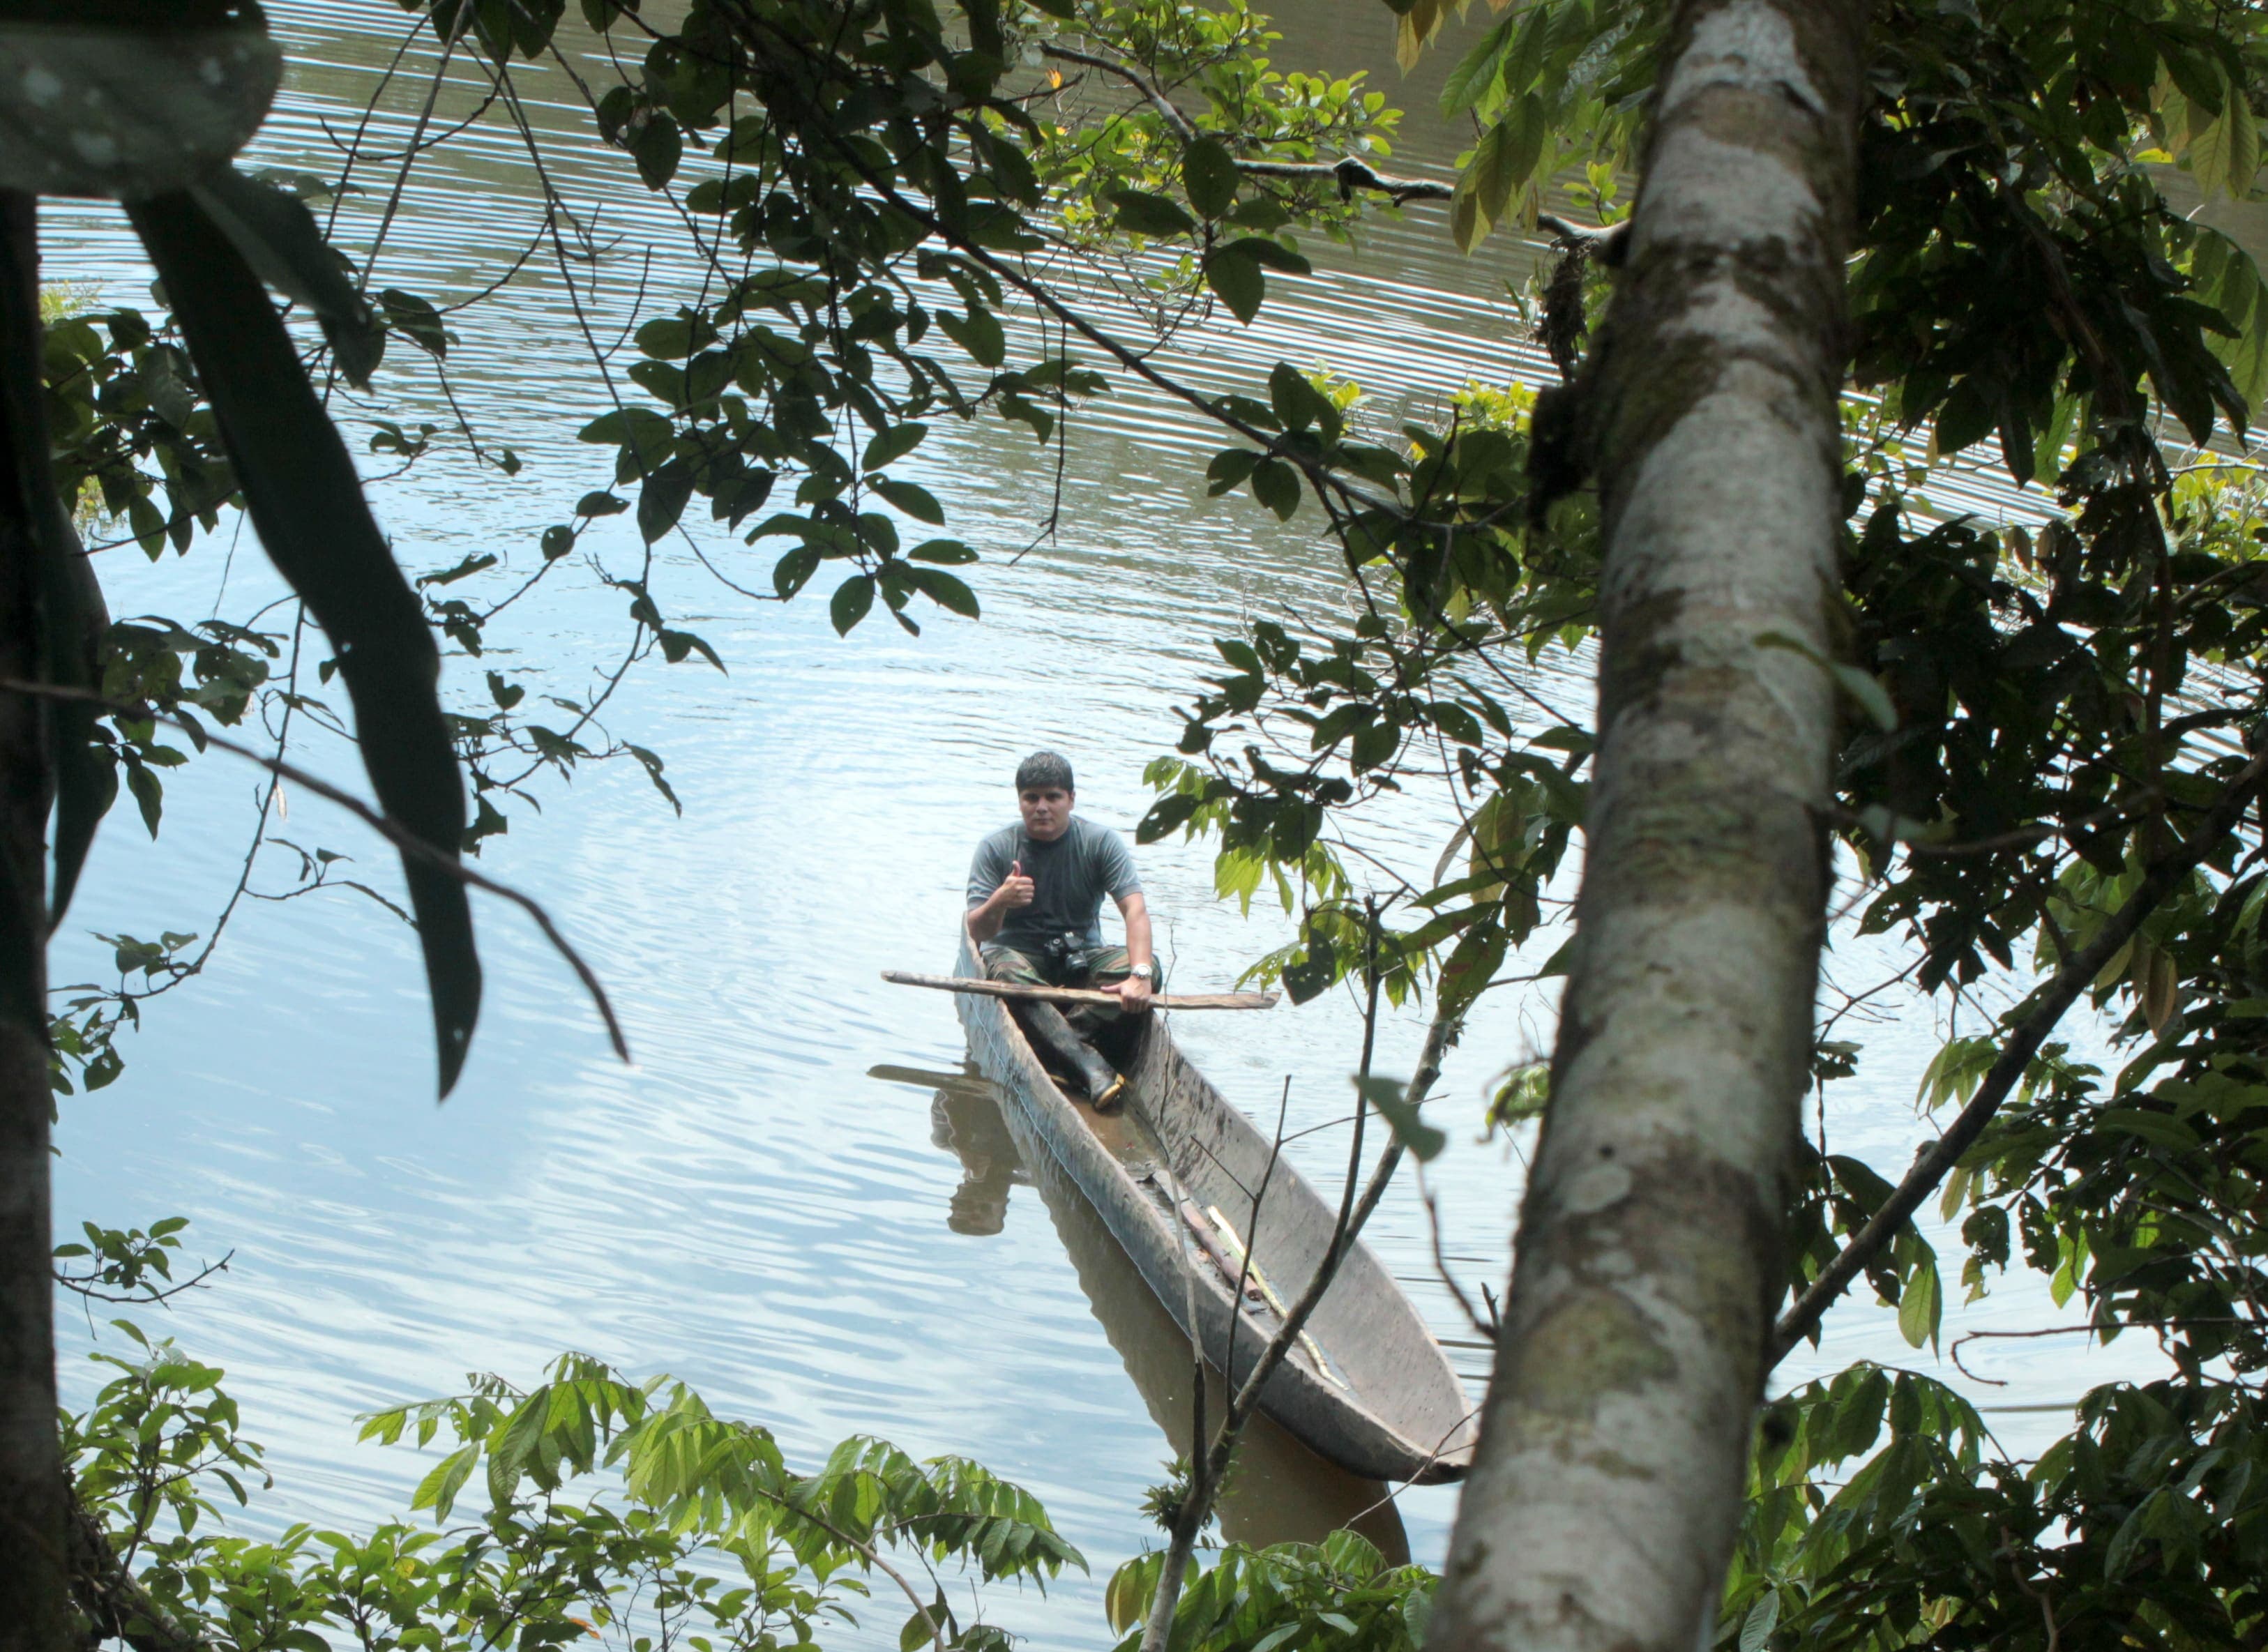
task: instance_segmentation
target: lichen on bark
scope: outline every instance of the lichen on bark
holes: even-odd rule
[[[1577,392],[1575,448],[1600,481],[1607,551],[1601,577],[1600,746],[1548,1126],[1528,1193],[1483,1433],[1429,1641],[1433,1647],[1553,1652],[1689,1652],[1712,1613],[1737,1523],[1771,1307],[1779,1287],[1778,1230],[1808,1058],[1827,883],[1821,828],[1835,709],[1825,670],[1840,518],[1837,397],[1844,362],[1842,268],[1853,196],[1865,10],[1849,0],[1701,0],[1683,6],[1669,31],[1625,267]]]

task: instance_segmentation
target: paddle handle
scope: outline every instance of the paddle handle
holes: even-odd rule
[[[883,971],[882,979],[894,983],[999,998],[1073,1005],[1119,1008],[1122,1002],[1117,995],[1097,990],[1052,987],[960,977],[940,976],[899,971]],[[1278,1002],[1278,993],[1249,993],[1157,995],[1149,1001],[1153,1007],[1168,1010],[1265,1010]]]

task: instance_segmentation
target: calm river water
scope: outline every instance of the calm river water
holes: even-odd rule
[[[193,1218],[192,1252],[235,1254],[227,1277],[158,1318],[195,1354],[224,1365],[278,1479],[247,1522],[364,1523],[404,1508],[423,1460],[354,1443],[356,1414],[493,1370],[523,1380],[563,1347],[688,1379],[722,1412],[765,1421],[805,1460],[845,1434],[879,1432],[917,1453],[965,1452],[1034,1488],[1096,1568],[1047,1594],[991,1590],[986,1615],[1049,1648],[1107,1645],[1099,1596],[1110,1568],[1153,1538],[1136,1504],[1160,1472],[1185,1379],[1167,1321],[1077,1200],[1017,1169],[985,1087],[961,1076],[962,1041],[947,998],[883,985],[879,970],[946,968],[970,847],[1011,815],[1013,761],[1042,744],[1074,755],[1082,810],[1129,830],[1148,801],[1139,771],[1179,733],[1173,712],[1241,617],[1330,608],[1341,584],[1311,511],[1281,527],[1246,501],[1203,497],[1206,433],[1160,402],[1123,389],[1084,415],[1070,444],[1061,536],[1012,562],[1049,510],[1055,471],[1020,426],[940,430],[922,453],[958,532],[983,548],[981,623],[927,617],[917,641],[878,619],[838,641],[820,602],[750,603],[674,554],[656,576],[664,608],[717,644],[730,671],[654,664],[633,674],[608,724],[666,756],[681,819],[625,764],[549,787],[488,849],[489,869],[540,895],[606,976],[638,1060],[618,1065],[563,968],[512,912],[481,907],[490,996],[464,1083],[437,1110],[424,991],[407,930],[350,892],[243,908],[207,975],[151,1007],[118,1085],[63,1108],[58,1221]],[[1187,337],[1171,359],[1211,383],[1257,380],[1278,358],[1351,375],[1385,424],[1458,388],[1548,371],[1506,293],[1531,254],[1502,239],[1462,261],[1428,208],[1286,283],[1250,331],[1225,321]],[[381,517],[413,571],[494,550],[515,570],[606,468],[571,433],[604,405],[551,276],[537,267],[460,320],[451,382],[475,420],[526,461],[510,483],[448,454],[374,488]],[[114,814],[55,960],[59,982],[108,970],[100,934],[209,930],[257,818],[253,773],[217,757],[177,772],[159,842]],[[387,242],[380,279],[446,298],[485,286],[535,226],[526,156],[482,128],[443,148],[414,177]],[[1318,1181],[1339,1173],[1359,1020],[1340,997],[1264,1016],[1182,1016],[1175,1032],[1235,1103],[1266,1113],[1288,1081],[1296,1154]],[[1494,1003],[1452,1061],[1440,1094],[1455,1145],[1434,1170],[1448,1258],[1469,1287],[1502,1284],[1522,1167],[1514,1149],[1475,1140],[1489,1078],[1550,1039],[1553,994]],[[335,174],[333,143],[375,87],[403,17],[383,0],[291,0],[270,8],[296,65],[254,162]],[[1423,1560],[1441,1556],[1454,1492],[1381,1493],[1263,1439],[1227,1516],[1233,1537],[1314,1536],[1351,1516]],[[1217,901],[1204,844],[1140,852],[1163,952],[1182,987],[1219,987],[1288,933],[1280,913]],[[1401,81],[1382,5],[1302,0],[1278,63],[1362,69],[1412,113],[1395,167],[1445,175],[1459,139],[1429,113],[1447,58]],[[130,547],[100,560],[114,612],[246,617],[281,588],[228,525],[188,556],[150,565]],[[584,572],[543,586],[500,642],[512,669],[578,694],[622,645],[624,598]],[[1829,1120],[1837,1146],[1896,1171],[1922,1132],[1911,1097],[1936,1034],[1924,1015],[1867,1030],[1864,1074]],[[528,78],[566,187],[601,203],[600,232],[625,238],[612,290],[666,221],[615,158],[581,146],[557,77]],[[1379,1212],[1370,1238],[1454,1350],[1477,1401],[1485,1358],[1435,1274],[1422,1207],[1405,1186]],[[136,304],[149,279],[113,212],[74,204],[47,212],[48,275]],[[2146,1356],[2002,1344],[1985,1401],[2050,1402]],[[1884,1311],[1852,1307],[1793,1380],[1863,1354],[1954,1373],[1905,1347]],[[297,797],[280,836],[355,855],[389,889],[392,858],[344,817]],[[1443,817],[1416,798],[1363,840],[1381,859],[1430,868]],[[119,1336],[74,1314],[63,1320],[66,1392],[83,1399]],[[2044,1303],[2016,1295],[1950,1317],[1962,1325],[2051,1323]],[[394,378],[383,410],[446,421],[430,380]],[[1546,664],[1535,691],[1582,715],[1587,677]],[[348,244],[367,246],[383,192],[346,209]],[[397,85],[379,129],[397,144],[419,94]],[[740,581],[766,586],[770,562],[718,540]],[[2018,1451],[2056,1420],[2013,1412],[2004,1438]],[[1406,1069],[1420,1026],[1390,1027],[1383,1061]],[[902,1614],[883,1607],[858,1644],[886,1645]],[[272,850],[254,889],[284,887],[290,854]],[[302,759],[352,777],[351,756],[316,745]],[[628,572],[634,536],[588,540]],[[443,121],[471,106],[461,74],[440,97]],[[478,694],[480,666],[457,659],[447,686]],[[1852,986],[1867,980],[1862,952],[1835,963]],[[682,272],[663,258],[650,304]]]

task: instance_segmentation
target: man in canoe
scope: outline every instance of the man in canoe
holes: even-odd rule
[[[1020,820],[983,839],[972,863],[968,892],[968,920],[991,979],[1028,984],[1098,988],[1119,997],[1121,1010],[1079,1009],[1069,1021],[1051,1004],[1020,1003],[1020,1017],[1030,1032],[1079,1074],[1098,1111],[1114,1111],[1126,1083],[1081,1035],[1127,1014],[1145,1013],[1163,978],[1152,952],[1151,928],[1141,885],[1122,836],[1074,816],[1075,792],[1071,765],[1061,754],[1043,750],[1025,759],[1014,776]],[[1126,944],[1106,946],[1098,919],[1104,895],[1115,900],[1124,920]]]

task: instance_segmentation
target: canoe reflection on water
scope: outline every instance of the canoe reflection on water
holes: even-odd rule
[[[1174,1457],[1190,1452],[1192,1363],[1189,1342],[1088,1200],[1013,1109],[1003,1107],[991,1083],[974,1069],[954,1075],[887,1066],[873,1069],[873,1077],[934,1086],[931,1127],[936,1145],[959,1157],[964,1178],[951,1196],[946,1219],[952,1231],[977,1237],[1001,1232],[1013,1186],[1033,1186],[1049,1214],[1094,1311]],[[1396,1565],[1410,1558],[1403,1522],[1382,1482],[1353,1475],[1318,1457],[1265,1415],[1256,1415],[1246,1430],[1221,1507],[1221,1530],[1227,1538],[1256,1546],[1286,1541],[1317,1541],[1332,1531],[1351,1525]],[[1208,1369],[1206,1406],[1210,1418],[1220,1417],[1226,1399],[1217,1373]]]

